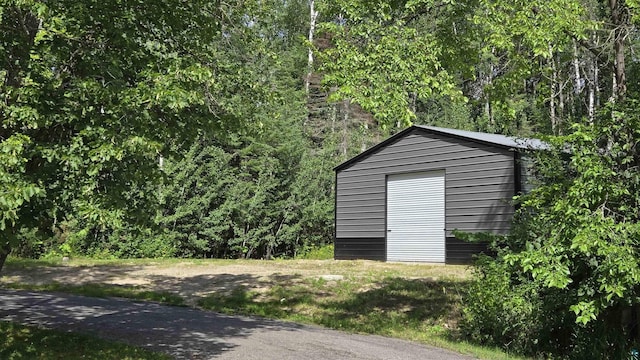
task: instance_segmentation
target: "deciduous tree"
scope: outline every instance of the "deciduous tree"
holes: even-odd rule
[[[69,1],[5,0],[0,3],[0,151],[2,161],[0,172],[0,269],[15,242],[19,228],[36,225],[48,230],[70,213],[97,224],[116,223],[126,218],[141,220],[145,212],[135,211],[146,207],[150,198],[148,193],[128,191],[133,188],[141,189],[158,174],[157,160],[169,141],[186,143],[199,131],[209,132],[232,124],[242,118],[236,95],[241,91],[259,102],[261,88],[252,71],[242,67],[243,59],[223,56],[215,51],[227,40],[245,36],[250,27],[247,18],[257,3],[247,2],[229,5],[218,2],[160,0],[148,2],[132,1]],[[253,55],[260,56],[264,52],[256,45]]]

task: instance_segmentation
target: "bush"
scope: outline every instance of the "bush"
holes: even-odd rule
[[[534,170],[540,185],[519,199],[520,206],[512,233],[506,237],[497,237],[493,244],[498,254],[495,260],[484,259],[479,262],[476,279],[467,296],[463,327],[468,337],[476,341],[499,346],[527,355],[575,359],[590,358],[627,359],[640,342],[638,323],[640,304],[640,178],[638,171],[640,164],[640,116],[637,111],[640,101],[614,104],[592,124],[574,124],[570,134],[552,140],[554,148],[536,154]]]
[[[478,261],[474,279],[466,290],[463,312],[463,316],[460,327],[464,335],[475,342],[485,345],[498,346],[512,352],[526,354],[534,353],[539,344],[542,331],[539,316],[541,309],[541,300],[534,284],[520,281],[516,283],[511,278],[512,271],[507,264],[484,257]]]
[[[164,258],[176,256],[176,248],[172,242],[164,236],[160,236],[150,229],[145,229],[131,228],[129,229],[120,229],[97,235],[100,241],[90,241],[84,251],[84,255],[96,258]]]
[[[628,306],[612,306],[599,313],[599,321],[584,323],[577,321],[577,314],[569,309],[578,297],[579,290],[575,287],[559,288],[546,286],[542,280],[534,278],[515,263],[506,262],[513,249],[502,248],[496,258],[480,257],[475,264],[474,276],[464,294],[462,317],[460,324],[462,335],[473,342],[489,346],[497,346],[511,353],[540,358],[567,359],[631,359],[630,349],[637,348],[637,341],[631,337],[629,324],[633,319],[633,308]]]
[[[37,229],[33,228],[30,229],[24,228],[20,230],[17,236],[18,240],[18,246],[13,251],[14,256],[25,258],[38,259],[45,251],[49,239],[46,238],[43,234],[39,233]]]
[[[297,259],[318,260],[329,260],[334,258],[334,244],[328,244],[323,246],[312,247],[301,253],[296,257]]]

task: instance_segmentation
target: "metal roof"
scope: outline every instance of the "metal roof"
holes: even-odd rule
[[[524,138],[512,137],[503,135],[469,131],[420,125],[413,125],[392,136],[352,158],[335,167],[333,171],[338,171],[346,168],[356,162],[381,148],[386,146],[396,141],[400,138],[415,130],[429,133],[442,135],[503,148],[518,150],[540,150],[549,149],[549,145],[541,140],[532,138]]]
[[[482,142],[485,143],[489,143],[506,147],[518,149],[524,149],[541,150],[549,148],[549,145],[538,139],[530,138],[521,138],[502,135],[453,129],[428,126],[416,125],[415,127],[429,130],[440,133]]]

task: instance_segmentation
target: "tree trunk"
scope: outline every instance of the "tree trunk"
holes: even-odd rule
[[[625,62],[625,42],[628,36],[628,19],[625,18],[624,13],[624,3],[619,3],[618,0],[609,0],[609,4],[611,12],[611,16],[612,24],[614,28],[613,32],[614,38],[614,75],[615,83],[614,92],[611,97],[616,100],[623,99],[626,93],[627,88],[626,85]]]
[[[0,248],[0,273],[2,270],[4,265],[7,258],[11,251],[11,247],[7,244]]]
[[[558,127],[557,131],[558,135],[562,135],[563,134],[562,127],[562,120],[565,116],[565,109],[564,88],[564,84],[560,84],[559,88],[558,101],[558,108],[557,127]]]
[[[416,92],[412,92],[410,93],[409,94],[409,103],[410,111],[415,114],[416,114],[417,110],[417,94]]]
[[[587,112],[589,123],[593,124],[595,117],[595,108],[599,107],[600,103],[599,96],[600,98],[599,77],[599,65],[598,58],[594,56],[592,61],[588,64],[588,72],[587,79],[589,83],[588,93],[588,97]],[[593,38],[593,44],[599,44],[599,39],[594,33]]]
[[[558,135],[558,129],[556,109],[556,98],[558,91],[558,74],[554,56],[549,57],[552,73],[551,84],[550,89],[549,112],[550,119],[552,132],[554,135]],[[548,46],[551,52],[551,45]]]
[[[348,125],[350,114],[350,101],[351,100],[347,99],[343,101],[343,110],[342,129],[341,154],[343,158],[347,158],[349,137],[348,130]]]
[[[595,115],[595,89],[596,85],[594,84],[590,84],[589,88],[588,97],[588,110],[587,110],[589,122],[591,124],[593,124]]]
[[[493,113],[490,100],[488,96],[486,97],[485,106],[485,113],[489,123],[493,128],[494,124],[495,126],[494,121]]]
[[[309,4],[310,6],[310,24],[308,36],[309,47],[308,54],[307,74],[305,78],[305,90],[308,95],[309,93],[309,89],[310,81],[313,71],[314,60],[312,47],[314,39],[315,30],[318,13],[314,8],[314,4],[315,0],[310,0]]]
[[[577,44],[574,39],[573,46],[573,59],[572,64],[573,62],[574,78],[574,94],[578,95],[578,94],[582,93],[583,87],[583,82],[581,77],[579,61],[579,57]]]
[[[599,108],[601,104],[601,91],[599,81],[599,75],[600,77],[598,59],[595,59],[594,66],[594,76],[595,98],[595,105],[598,109]]]
[[[485,92],[485,113],[488,121],[493,130],[495,129],[495,125],[492,106],[491,105],[491,101],[489,95]],[[485,89],[490,87],[492,85],[492,81],[494,69],[493,63],[489,63],[489,70],[485,80]],[[492,53],[494,53],[494,49],[492,49]]]

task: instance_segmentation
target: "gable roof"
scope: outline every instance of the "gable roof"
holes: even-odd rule
[[[418,131],[424,133],[436,134],[459,139],[511,150],[540,150],[549,148],[549,145],[538,139],[528,138],[520,138],[503,135],[469,131],[420,125],[413,125],[392,136],[352,158],[335,167],[333,171],[339,171],[364,158],[384,147],[396,141],[414,131]]]
[[[443,128],[437,127],[416,125],[415,128],[419,128],[429,130],[436,133],[439,133],[477,142],[506,147],[512,149],[522,149],[537,150],[548,149],[548,145],[539,139],[514,137],[498,134],[494,134],[453,129]]]

